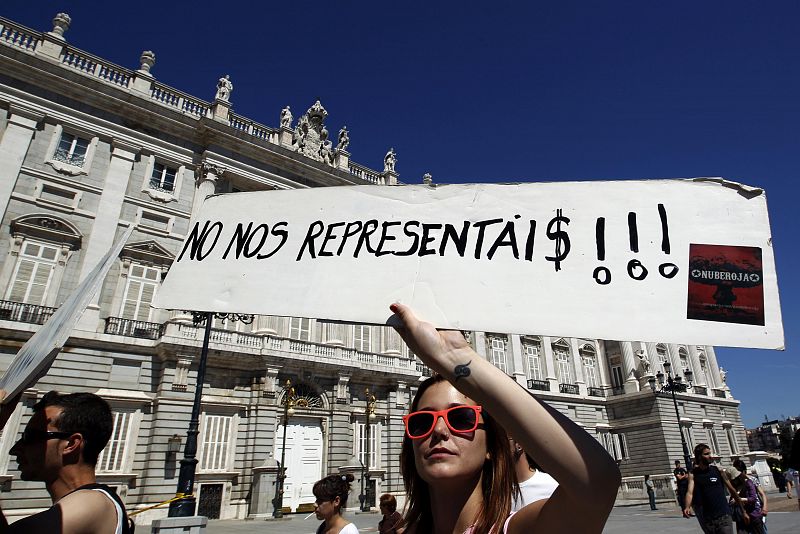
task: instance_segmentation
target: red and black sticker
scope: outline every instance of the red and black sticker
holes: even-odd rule
[[[764,310],[762,252],[760,247],[735,246],[700,244],[690,244],[689,263],[687,318],[701,320],[754,325],[764,325]]]

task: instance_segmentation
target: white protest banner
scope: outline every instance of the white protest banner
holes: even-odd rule
[[[117,259],[123,247],[133,231],[133,226],[129,226],[121,237],[40,329],[23,345],[0,380],[0,388],[7,393],[2,403],[6,403],[35,382],[46,373],[63,347],[83,313],[101,286],[110,268]]]
[[[421,317],[442,328],[496,332],[772,348],[783,348],[783,332],[765,195],[763,191],[718,179],[640,181],[412,186],[361,186],[230,194],[208,198],[156,298],[155,307],[302,317],[381,324],[389,319],[388,305],[396,300],[411,305]]]

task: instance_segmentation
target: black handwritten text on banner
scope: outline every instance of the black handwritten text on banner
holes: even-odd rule
[[[736,345],[779,348],[783,339],[764,193],[733,184],[704,180],[662,180],[656,181],[386,187],[366,186],[232,194],[207,199],[157,297],[158,307],[309,317],[381,324],[388,319],[388,303],[397,300],[412,304],[423,317],[442,327],[535,334]],[[688,314],[690,245],[720,245],[733,256],[740,247],[758,248],[764,274],[759,293],[749,292],[748,305],[761,306],[761,315],[735,313],[736,294],[694,284],[699,299]],[[735,317],[755,317],[746,328]]]

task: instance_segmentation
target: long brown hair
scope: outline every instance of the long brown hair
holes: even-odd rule
[[[474,523],[474,532],[480,534],[500,531],[511,510],[513,494],[517,485],[515,479],[513,462],[507,434],[485,409],[481,413],[483,417],[487,448],[491,453],[491,459],[485,460],[482,471],[482,490],[483,502]],[[433,529],[430,493],[429,485],[421,478],[416,469],[412,441],[406,434],[403,441],[400,460],[400,466],[407,494],[405,525],[414,526],[416,533],[427,533]],[[420,398],[430,386],[446,380],[440,375],[434,375],[421,383],[411,405],[411,412],[418,410]]]

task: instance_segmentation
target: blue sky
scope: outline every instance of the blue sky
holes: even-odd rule
[[[38,30],[47,30],[55,13],[65,10],[74,20],[65,37],[73,45],[126,67],[136,68],[141,50],[154,50],[158,60],[152,72],[158,80],[210,101],[218,78],[229,73],[235,86],[231,100],[236,112],[268,125],[277,125],[280,108],[290,104],[296,118],[319,97],[328,111],[328,129],[334,133],[345,123],[350,132],[353,160],[380,169],[389,146],[396,148],[401,181],[418,184],[426,171],[439,183],[624,179],[717,176],[765,188],[768,197],[786,334],[786,352],[722,348],[716,351],[748,427],[764,419],[799,414],[800,364],[796,355],[800,289],[792,266],[798,261],[795,214],[800,166],[800,3],[787,1],[621,2],[560,1],[517,3],[432,2],[303,2],[291,7],[288,2],[152,2],[112,3],[5,0],[0,14]]]

